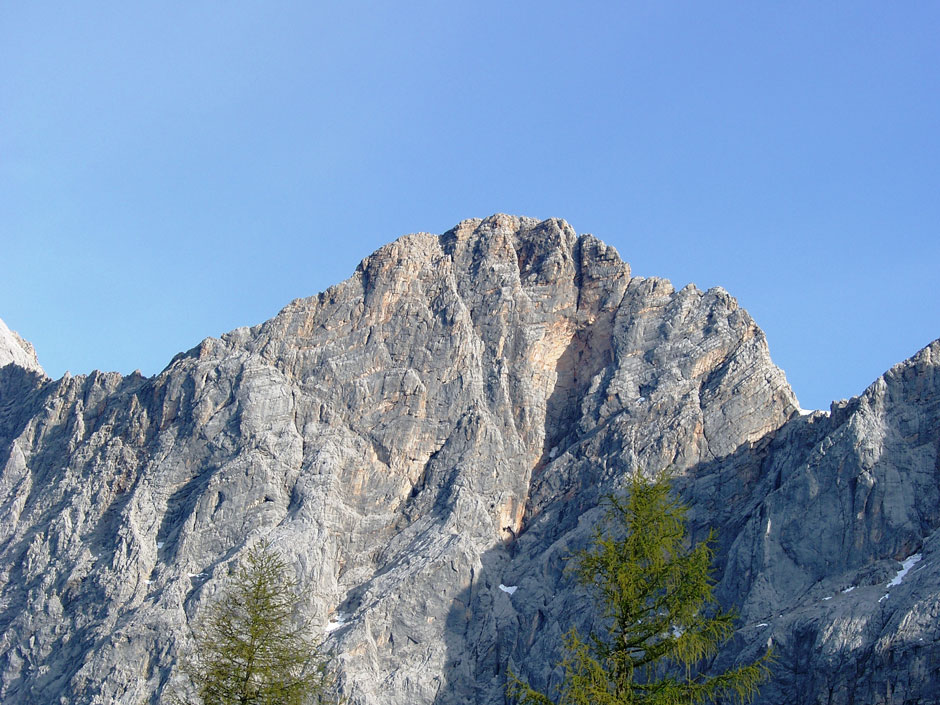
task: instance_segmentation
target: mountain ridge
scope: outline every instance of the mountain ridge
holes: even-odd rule
[[[309,592],[305,609],[337,651],[341,685],[355,703],[502,703],[507,663],[542,687],[555,683],[561,632],[595,619],[562,571],[564,554],[588,541],[602,494],[619,489],[632,468],[678,470],[677,488],[690,503],[693,534],[719,527],[718,595],[741,609],[742,626],[718,663],[746,658],[771,638],[788,664],[761,694],[760,703],[789,703],[792,688],[810,702],[931,702],[937,636],[926,616],[938,612],[935,565],[937,446],[940,341],[895,367],[852,400],[804,417],[783,373],[771,361],[763,333],[728,293],[633,276],[615,249],[557,219],[543,221],[499,215],[462,222],[446,233],[405,235],[364,259],[351,277],[316,296],[294,300],[267,322],[204,340],[151,378],[97,372],[55,381],[9,366],[0,370],[0,525],[0,697],[25,702],[157,702],[178,679],[174,662],[189,640],[187,625],[224,585],[230,568],[251,541],[265,535],[283,546]],[[906,682],[880,642],[902,641],[923,678]],[[880,591],[915,549],[924,560],[880,601]]]

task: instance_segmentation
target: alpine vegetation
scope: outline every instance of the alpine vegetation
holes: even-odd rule
[[[561,664],[564,674],[558,705],[688,705],[708,702],[724,696],[735,696],[744,703],[757,695],[757,685],[768,677],[769,652],[757,661],[714,674],[700,668],[734,632],[734,615],[717,607],[713,594],[714,584],[711,574],[713,535],[693,546],[689,545],[685,517],[688,509],[671,496],[669,479],[664,473],[650,480],[637,469],[630,478],[627,497],[607,496],[606,526],[596,528],[592,548],[575,554],[572,566],[579,582],[593,593],[606,626],[602,633],[591,633],[585,640],[574,627],[565,637],[566,658]],[[524,705],[552,705],[555,701],[511,673],[508,693]]]
[[[331,696],[333,681],[329,657],[313,634],[309,623],[299,618],[297,607],[300,600],[297,581],[291,576],[288,565],[268,541],[263,540],[248,550],[244,565],[237,571],[220,599],[208,607],[206,616],[195,625],[195,646],[182,660],[182,669],[190,682],[190,687],[182,689],[175,698],[178,702],[205,705],[324,705],[337,702]]]

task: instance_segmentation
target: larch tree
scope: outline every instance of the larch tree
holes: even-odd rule
[[[565,636],[564,680],[558,694],[558,705],[684,705],[722,701],[749,702],[757,693],[759,683],[769,675],[770,651],[758,660],[714,674],[701,667],[734,632],[734,614],[719,608],[713,595],[712,563],[714,534],[694,546],[690,544],[686,526],[687,507],[673,497],[668,476],[664,474],[650,480],[637,471],[632,476],[627,497],[608,497],[606,527],[596,528],[592,547],[575,555],[572,567],[579,582],[594,592],[606,624],[604,632],[590,634],[585,640],[574,628]],[[522,705],[555,705],[556,701],[510,672],[508,694]]]
[[[177,701],[207,705],[304,705],[337,703],[332,694],[333,676],[329,657],[311,631],[309,623],[299,618],[297,608],[300,600],[297,581],[292,577],[287,563],[268,541],[261,541],[248,551],[244,565],[236,572],[221,598],[209,607],[206,617],[200,621],[194,631],[195,647],[180,665],[192,685],[186,695],[176,694]]]

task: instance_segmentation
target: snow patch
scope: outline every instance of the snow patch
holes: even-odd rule
[[[331,633],[348,624],[349,615],[338,610],[331,618],[325,629],[325,633]]]
[[[853,585],[843,590],[842,591],[843,594],[847,594],[857,588]]]
[[[558,450],[558,446],[553,446],[549,453],[549,457],[553,459],[556,457]]]
[[[832,596],[828,596],[823,598],[824,602],[826,600],[831,600],[832,598]]]
[[[503,584],[499,584],[499,589],[508,594],[513,595],[518,588],[518,586],[507,586]]]
[[[830,416],[830,410],[822,409],[815,410],[813,409],[808,410],[798,406],[797,409],[801,416],[809,416],[815,413],[821,413],[826,416]]]
[[[156,543],[156,548],[161,550],[164,545],[164,542],[161,541]]]
[[[912,555],[903,561],[901,570],[899,570],[896,576],[886,586],[890,588],[901,584],[901,582],[914,565],[922,559],[922,554],[917,553]]]

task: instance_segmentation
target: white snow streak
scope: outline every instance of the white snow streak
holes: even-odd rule
[[[897,575],[886,586],[890,588],[901,584],[901,582],[914,565],[922,559],[922,554],[914,554],[902,562],[902,569],[898,571]]]
[[[331,633],[339,629],[348,623],[349,615],[338,610],[331,618],[325,629],[326,633]]]

